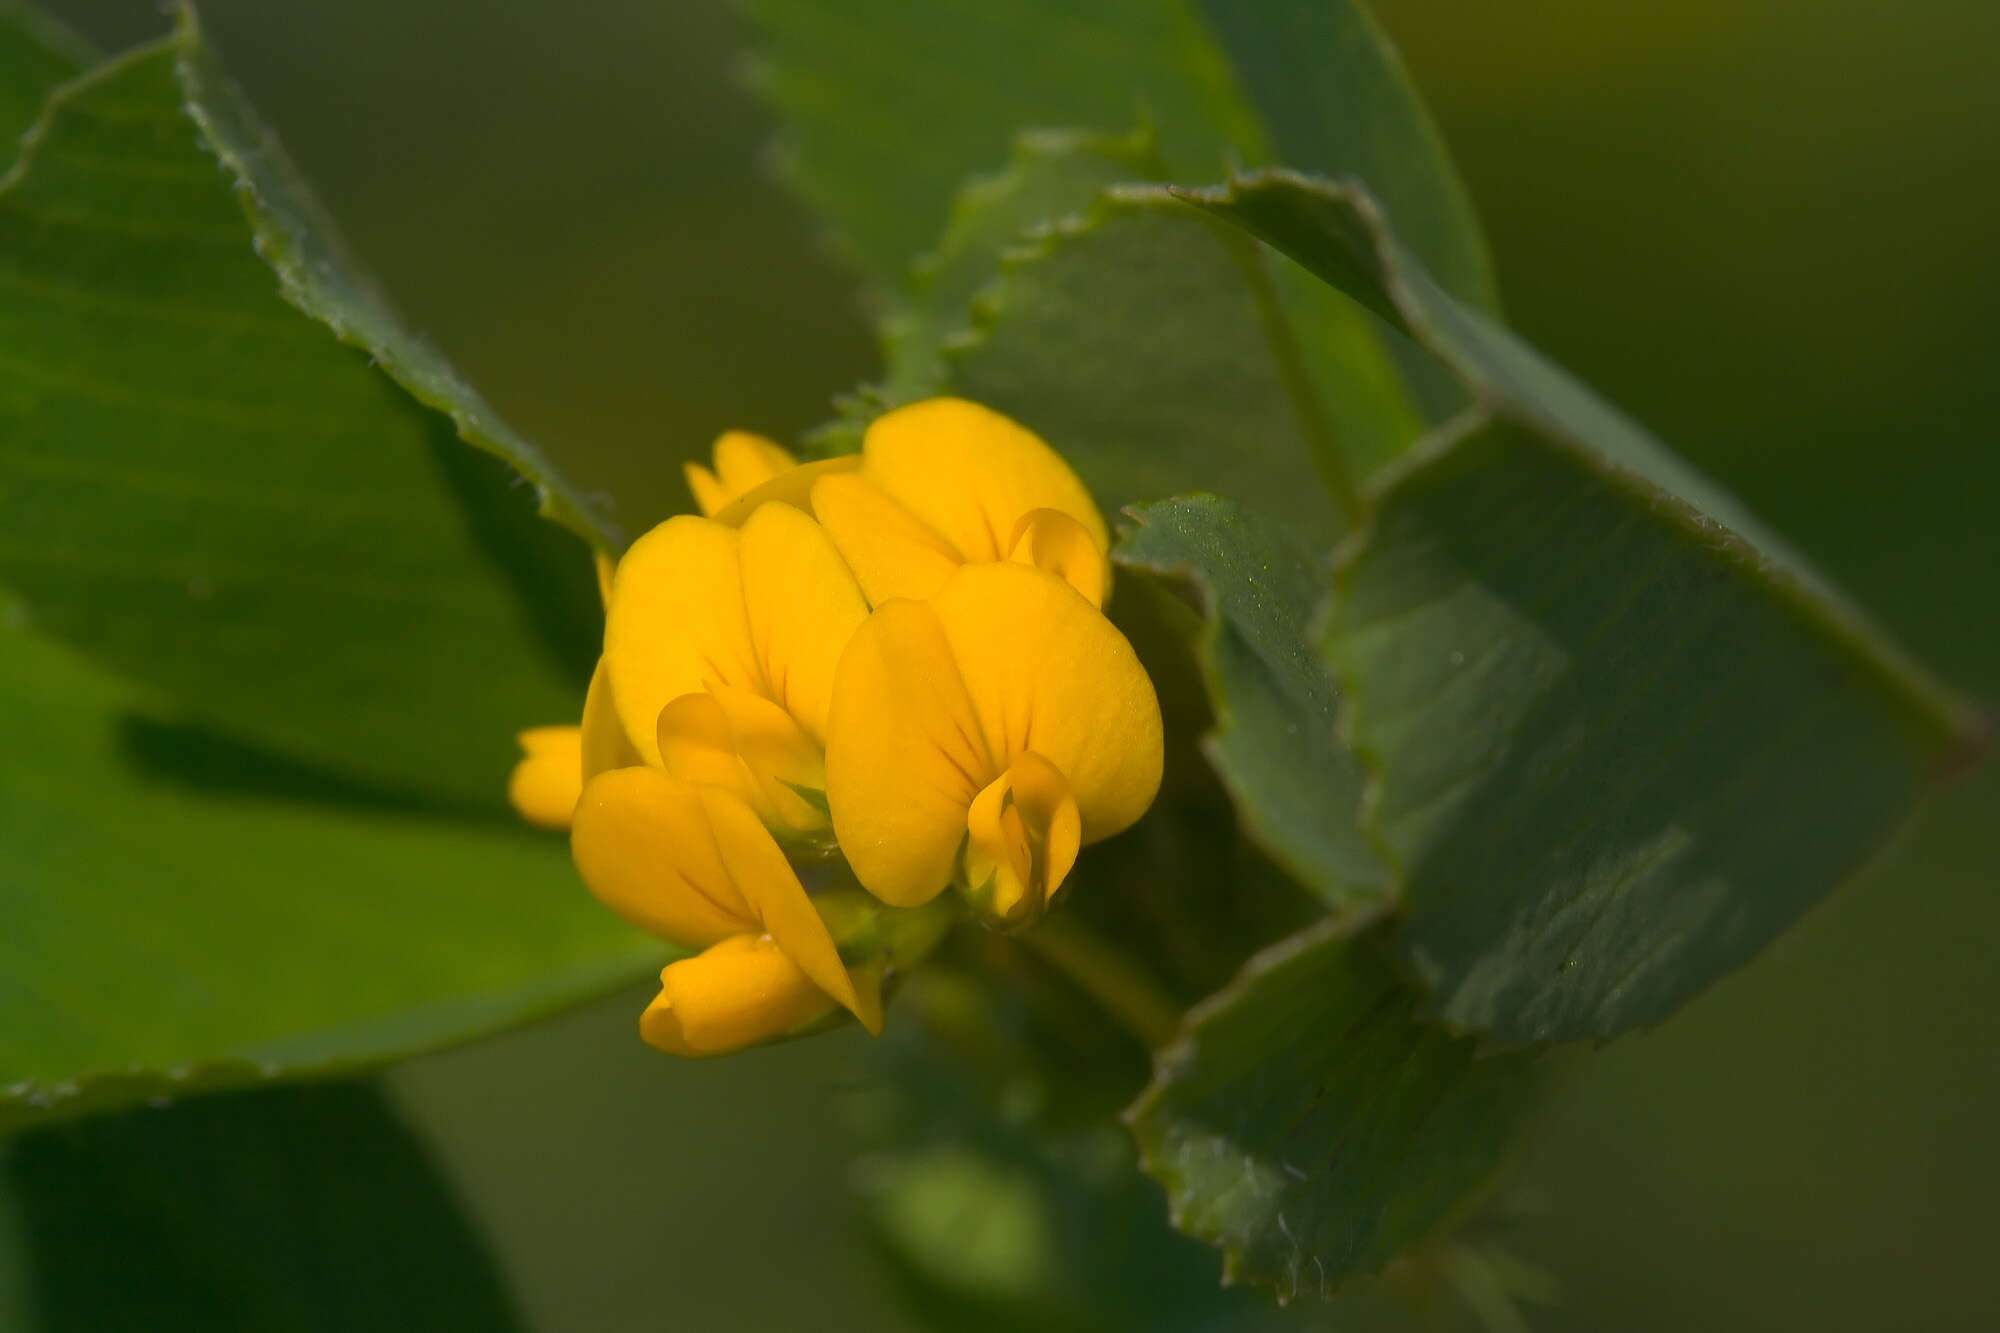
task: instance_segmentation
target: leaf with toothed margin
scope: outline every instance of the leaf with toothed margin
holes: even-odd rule
[[[600,628],[587,551],[564,530],[534,518],[532,500],[500,460],[460,443],[446,414],[425,409],[279,294],[281,287],[405,369],[422,359],[335,259],[266,145],[252,159],[247,112],[219,84],[191,17],[176,35],[102,66],[57,91],[0,194],[0,581],[22,596],[39,625],[135,679],[162,688],[227,735],[422,800],[500,811],[518,727],[576,717]],[[221,168],[187,107],[190,96],[228,156],[250,175]],[[260,221],[246,221],[235,178]],[[436,388],[442,362],[420,372]]]
[[[1155,248],[1120,249],[1114,236],[1096,240],[1100,227],[1120,233],[1143,227],[1123,201],[1127,182],[1158,178],[1165,168],[1141,133],[1121,138],[1054,132],[1022,136],[1007,171],[969,185],[954,201],[951,223],[937,248],[913,268],[907,301],[881,320],[887,378],[846,403],[846,419],[821,433],[821,447],[855,448],[868,419],[885,407],[956,389],[976,396],[989,390],[990,364],[972,353],[997,332],[1008,375],[1031,379],[1029,393],[1095,392],[1109,403],[1124,377],[1166,380],[1136,349],[1172,337],[1181,394],[1211,392],[1219,399],[1199,410],[1234,421],[1209,441],[1217,471],[1236,462],[1222,451],[1258,429],[1258,408],[1249,392],[1236,404],[1199,362],[1204,352],[1226,360],[1238,345],[1261,347],[1262,385],[1275,386],[1289,416],[1280,429],[1338,457],[1341,474],[1364,475],[1408,445],[1422,425],[1384,339],[1403,340],[1287,260],[1202,236],[1198,216],[1165,205],[1155,190],[1144,206],[1197,232],[1177,239],[1177,248],[1195,256],[1192,272],[1171,271]],[[1285,501],[1292,513],[1328,508],[1328,501],[1294,492]],[[1143,299],[1136,289],[1168,284],[1185,300]],[[1087,373],[1062,358],[1079,351],[1094,358]],[[1032,324],[1036,332],[1017,337],[1004,326],[1010,321]],[[1197,438],[1179,448],[1195,457],[1205,445]],[[1136,401],[1157,391],[1150,382],[1130,395]]]
[[[1148,126],[1171,179],[1213,179],[1229,162],[1257,165],[1283,160],[1331,176],[1357,175],[1380,182],[1427,257],[1467,299],[1490,304],[1493,289],[1482,240],[1456,171],[1393,46],[1358,4],[1345,0],[1108,0],[1081,6],[1058,0],[1016,0],[1009,4],[938,4],[930,0],[858,0],[835,6],[812,0],[749,0],[756,50],[755,83],[783,118],[783,172],[879,291],[899,289],[909,257],[932,243],[945,220],[947,202],[968,177],[999,168],[1014,133],[1053,126],[1117,134],[1138,119]]]
[[[1336,693],[1331,673],[1320,657],[1309,625],[1323,600],[1329,554],[1289,530],[1222,497],[1198,494],[1127,509],[1134,523],[1113,548],[1113,560],[1128,569],[1193,579],[1206,606],[1207,624],[1199,649],[1216,725],[1203,747],[1235,802],[1242,826],[1281,866],[1337,910],[1385,904],[1389,892],[1385,867],[1363,839],[1359,822],[1363,779],[1359,766],[1336,736]]]
[[[1142,1167],[1166,1188],[1175,1226],[1224,1250],[1225,1278],[1272,1286],[1282,1302],[1304,1293],[1329,1295],[1348,1279],[1372,1272],[1466,1213],[1500,1172],[1544,1099],[1555,1063],[1532,1053],[1482,1054],[1475,1038],[1456,1037],[1421,1018],[1422,997],[1395,974],[1367,935],[1356,936],[1349,921],[1332,917],[1254,956],[1231,983],[1188,1014],[1178,1041],[1158,1055],[1153,1080],[1124,1116],[1138,1143]]]
[[[1014,416],[1047,439],[1074,467],[1105,510],[1189,491],[1220,491],[1326,539],[1341,529],[1340,519],[1315,462],[1324,439],[1301,409],[1272,344],[1290,333],[1272,320],[1271,292],[1254,248],[1230,245],[1193,210],[1171,203],[1162,191],[1120,189],[1104,194],[1092,208],[1003,257],[1001,277],[976,302],[971,329],[946,348],[946,363],[955,391]]]
[[[1022,178],[1020,158],[994,178],[1020,129],[1070,126],[1056,137],[1099,142],[1134,123],[1145,125],[1152,160],[1124,179],[1210,180],[1229,163],[1287,160],[1332,175],[1358,174],[1380,182],[1455,290],[1486,306],[1496,301],[1484,243],[1454,168],[1393,47],[1360,7],[1347,1],[1235,0],[1224,6],[1180,0],[1120,0],[1080,8],[1047,0],[987,6],[884,0],[834,7],[803,0],[754,0],[748,8],[760,34],[756,81],[784,119],[784,171],[870,283],[891,355],[886,392],[862,389],[810,443],[829,453],[855,448],[866,422],[883,407],[935,389],[939,346],[968,323],[963,303],[940,320],[938,293],[907,272],[908,257],[935,245],[941,226],[978,238],[1071,222],[1077,206],[1066,200],[1034,218],[1040,172]],[[1303,346],[1301,357],[1275,348],[1295,398],[1312,400],[1304,427],[1334,442],[1357,478],[1406,449],[1426,421],[1441,419],[1455,406],[1450,391],[1417,374],[1396,339],[1350,302],[1280,261],[1253,278],[1260,318]],[[1155,339],[1146,319],[1198,322],[1203,308],[1141,301],[1129,318],[1116,306],[1088,310],[1108,349],[1125,334],[1142,350]],[[1257,425],[1254,419],[1214,437],[1223,460]],[[1149,499],[1202,482],[1139,492]],[[1131,496],[1116,491],[1099,499],[1112,506]],[[1260,446],[1281,453],[1282,434]],[[1087,362],[1090,374],[1118,368]]]
[[[1743,506],[1503,328],[1445,295],[1399,241],[1365,190],[1267,171],[1210,191],[1175,192],[1280,249],[1406,331],[1464,384],[1475,406],[1392,467],[1368,495],[1368,520],[1340,552],[1322,645],[1342,687],[1344,733],[1370,776],[1364,823],[1391,863],[1402,913],[1394,938],[1446,1021],[1518,1043],[1607,1036],[1657,1020],[1752,955],[1876,851],[1934,780],[1984,747],[1982,719],[1917,666]]]
[[[912,265],[907,304],[884,318],[881,328],[886,370],[879,396],[885,408],[941,393],[947,385],[944,346],[964,336],[975,298],[999,276],[1003,255],[1051,228],[1075,224],[1107,187],[1121,182],[1164,180],[1165,168],[1144,131],[1118,137],[1073,131],[1044,131],[1018,136],[1005,171],[970,183],[954,197],[945,231],[937,246]]]
[[[333,330],[342,341],[367,351],[372,361],[420,403],[449,415],[463,440],[500,458],[535,488],[543,517],[569,528],[599,551],[615,552],[624,537],[602,511],[573,489],[536,445],[515,432],[443,356],[404,325],[375,285],[347,253],[336,227],[203,39],[193,3],[181,0],[179,32],[173,43],[187,111],[230,176],[255,233],[256,249],[278,277],[283,297]]]

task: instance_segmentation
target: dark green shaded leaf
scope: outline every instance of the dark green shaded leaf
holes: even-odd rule
[[[15,625],[0,629],[0,734],[7,738],[8,763],[0,766],[0,881],[0,1121],[0,1128],[152,1097],[369,1065],[522,1022],[620,986],[658,964],[661,949],[602,910],[576,882],[560,839],[407,812],[351,787],[180,724],[85,662]]]
[[[1471,428],[1397,479],[1340,572],[1326,648],[1348,690],[1347,736],[1376,776],[1370,822],[1403,872],[1402,948],[1449,1020],[1518,1042],[1607,1035],[1657,1020],[1757,951],[1881,846],[1956,746],[1961,720],[1887,672],[1859,643],[1841,640],[1820,606],[1789,601],[1761,554],[1702,514],[1510,422]]]
[[[1225,1276],[1274,1286],[1281,1301],[1307,1291],[1328,1295],[1351,1277],[1372,1272],[1464,1211],[1498,1173],[1547,1089],[1549,1064],[1530,1054],[1479,1055],[1476,1039],[1455,1037],[1419,1018],[1422,1001],[1377,955],[1371,942],[1336,917],[1253,957],[1233,983],[1190,1013],[1180,1041],[1160,1055],[1154,1081],[1127,1113],[1144,1168],[1167,1188],[1175,1226],[1224,1249]]]
[[[1447,298],[1389,233],[1372,201],[1358,190],[1271,172],[1197,197],[1400,324],[1463,380],[1477,407],[1395,467],[1371,499],[1372,518],[1343,554],[1324,646],[1344,687],[1347,737],[1371,775],[1367,819],[1402,887],[1401,947],[1448,1021],[1518,1042],[1605,1036],[1657,1019],[1753,954],[1880,846],[1933,777],[1977,744],[1979,723],[1736,502],[1505,330]]]
[[[1203,747],[1235,800],[1242,826],[1280,865],[1336,908],[1381,901],[1387,890],[1386,871],[1362,837],[1358,819],[1363,779],[1359,766],[1335,735],[1336,691],[1308,627],[1324,598],[1327,555],[1285,528],[1216,496],[1193,496],[1130,509],[1136,524],[1121,536],[1112,558],[1128,568],[1192,577],[1201,590],[1209,621],[1200,646],[1216,725]]]
[[[231,188],[185,113],[175,62],[185,59],[196,95],[209,92],[206,58],[192,29],[64,87],[0,199],[0,568],[0,579],[25,596],[40,624],[135,678],[167,689],[222,732],[393,789],[466,806],[498,807],[517,727],[575,716],[598,616],[585,550],[553,526],[536,521],[502,464],[458,443],[445,416],[426,411],[282,299]],[[383,332],[381,307],[357,301],[341,316],[330,309],[349,279],[295,227],[301,215],[276,206],[258,240],[296,299],[395,360],[411,353]],[[243,132],[238,106],[210,122]],[[278,169],[266,150],[257,179]]]
[[[19,1246],[27,1299],[17,1333],[101,1333],[105,1330],[321,1330],[338,1333],[361,1329],[479,1330],[500,1333],[521,1327],[490,1257],[422,1147],[371,1088],[339,1085],[257,1091],[44,1130],[6,1145],[6,1186],[24,1227]]]

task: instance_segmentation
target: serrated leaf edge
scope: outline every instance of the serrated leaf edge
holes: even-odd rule
[[[384,318],[402,324],[363,267],[348,255],[340,234],[289,161],[276,137],[256,119],[247,100],[219,65],[205,41],[194,0],[176,0],[176,28],[170,36],[133,54],[171,50],[188,117],[229,177],[250,228],[254,251],[277,276],[281,297],[306,316],[328,328],[339,341],[368,353],[371,363],[420,405],[448,416],[462,441],[499,459],[535,488],[539,515],[570,530],[599,552],[617,553],[625,535],[603,511],[603,501],[588,500],[574,489],[536,445],[518,435],[448,361],[406,328],[401,329],[414,346],[433,353],[442,383],[428,384],[398,350],[379,343],[348,323],[324,294],[320,279],[304,256],[315,246],[339,265],[345,278],[370,296]],[[304,216],[311,231],[289,229],[265,193],[264,177],[250,165],[254,154],[293,186],[291,202]],[[228,123],[259,135],[254,148],[239,141]]]
[[[1126,547],[1126,540],[1137,528],[1125,529],[1109,555],[1114,563],[1135,571],[1183,581],[1194,589],[1202,611],[1202,628],[1196,644],[1196,660],[1214,716],[1213,725],[1200,741],[1202,752],[1231,797],[1241,828],[1287,875],[1339,911],[1388,910],[1394,907],[1394,880],[1387,877],[1380,887],[1320,884],[1318,872],[1296,860],[1273,834],[1257,809],[1238,791],[1217,757],[1215,748],[1234,723],[1231,706],[1215,665],[1214,647],[1224,629],[1224,617],[1210,582],[1192,562],[1161,562],[1136,558]],[[1194,492],[1164,500],[1126,506],[1121,513],[1140,529],[1149,525],[1146,513],[1156,505],[1176,500],[1227,499],[1207,492]],[[1334,740],[1347,748],[1336,724]],[[1369,840],[1378,860],[1382,853]]]

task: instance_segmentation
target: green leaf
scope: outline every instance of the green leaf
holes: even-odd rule
[[[960,278],[991,277],[999,257],[1016,244],[1045,244],[1048,231],[1090,231],[1077,190],[1114,163],[1100,149],[1138,113],[1151,150],[1124,172],[1124,179],[1210,179],[1225,162],[1270,161],[1269,133],[1202,16],[1185,1],[1124,0],[1107,8],[935,6],[896,0],[833,8],[790,0],[756,0],[752,7],[766,35],[762,83],[788,119],[791,177],[854,252],[876,289],[890,361],[887,385],[850,402],[819,443],[833,449],[854,447],[859,428],[878,406],[940,391],[940,356],[985,326],[965,304],[974,283],[932,280],[938,257]],[[1232,44],[1261,63],[1276,44],[1313,72],[1317,98],[1268,106],[1285,146],[1324,171],[1394,169],[1399,200],[1421,217],[1443,260],[1484,300],[1491,289],[1476,228],[1452,169],[1392,50],[1366,17],[1339,0],[1322,15],[1296,12],[1281,0],[1255,0],[1223,23]],[[1257,319],[1273,327],[1280,367],[1318,445],[1358,478],[1406,448],[1422,426],[1411,395],[1436,410],[1431,385],[1407,385],[1381,328],[1349,301],[1279,261],[1271,270],[1248,256]],[[1198,331],[1205,308],[1152,302],[1087,311],[1104,349],[1156,339],[1147,317]],[[1093,369],[1098,397],[1112,403],[1154,388],[1143,368],[1115,358]],[[960,190],[961,181],[996,164],[1019,126],[1081,126],[1023,150],[1004,173]],[[952,199],[950,229],[928,266],[907,273],[908,257],[929,244]],[[1121,480],[1104,499],[1153,498],[1208,482],[1133,491]],[[1157,255],[1157,246],[1127,258],[1098,252],[1123,274]],[[1116,296],[1127,286],[1116,273],[1094,285]],[[1286,514],[1311,507],[1294,488]],[[962,61],[937,58],[950,51],[980,53]],[[1244,304],[1237,294],[1217,297],[1226,309]]]
[[[538,447],[513,431],[440,353],[403,325],[371,280],[347,253],[335,226],[202,38],[193,2],[180,0],[177,72],[186,95],[186,113],[199,125],[204,143],[224,165],[254,231],[257,251],[278,277],[284,298],[334,331],[340,340],[368,352],[370,359],[420,403],[449,415],[462,439],[498,457],[534,487],[544,516],[567,527],[599,550],[616,551],[624,539],[615,525],[567,483]]]
[[[0,199],[0,581],[22,594],[43,626],[135,679],[165,688],[226,734],[396,790],[459,806],[498,808],[517,728],[576,716],[598,626],[586,551],[553,525],[537,522],[503,464],[458,442],[446,417],[424,409],[282,298],[278,289],[358,342],[424,395],[456,393],[340,263],[267,142],[252,152],[244,109],[220,88],[191,18],[176,37],[114,62],[60,90]],[[183,107],[184,93],[241,179],[255,227]],[[459,413],[484,431],[485,409],[464,397]],[[532,455],[509,448],[510,461],[535,473]]]
[[[87,46],[40,13],[9,0],[0,0],[0,171],[13,164],[17,141],[33,125],[50,90],[80,72],[93,57]]]
[[[1116,135],[1139,116],[1149,127],[1173,179],[1210,179],[1228,163],[1264,164],[1283,159],[1322,173],[1394,177],[1392,201],[1426,240],[1437,239],[1440,272],[1467,276],[1466,296],[1484,302],[1491,288],[1475,223],[1438,137],[1385,37],[1349,0],[1248,0],[1230,5],[1171,0],[1111,0],[1087,6],[1032,0],[1002,6],[879,0],[832,6],[801,0],[749,0],[763,46],[758,83],[785,118],[787,173],[879,287],[895,290],[910,258],[930,245],[945,217],[946,203],[967,177],[999,167],[1017,130],[1060,126]]]
[[[946,384],[945,345],[965,335],[975,298],[1000,275],[1002,256],[1053,227],[1078,224],[1107,186],[1123,181],[1164,179],[1165,170],[1144,134],[1116,137],[1078,132],[1052,131],[1020,135],[1004,172],[974,181],[955,196],[944,234],[935,249],[911,266],[907,307],[884,317],[882,328],[886,370],[880,393],[884,405],[896,405],[940,393]]]
[[[157,1096],[358,1068],[517,1024],[621,986],[660,963],[661,948],[602,909],[575,881],[561,840],[515,828],[423,816],[190,726],[71,654],[19,627],[15,615],[0,630],[0,734],[8,738],[8,762],[0,767],[0,847],[6,848],[0,931],[0,1129]]]
[[[1393,468],[1370,498],[1371,519],[1342,553],[1324,647],[1344,688],[1346,734],[1371,776],[1365,817],[1401,888],[1399,946],[1447,1021],[1516,1042],[1602,1037],[1656,1020],[1749,957],[1853,870],[1888,837],[1929,782],[1980,745],[1980,720],[1906,658],[1743,507],[1508,332],[1445,296],[1394,238],[1365,192],[1270,172],[1194,198],[1287,252],[1404,328],[1462,380],[1477,406]]]
[[[1230,246],[1190,211],[1170,205],[1161,192],[1120,191],[1105,195],[1087,215],[1052,229],[1035,245],[1007,254],[1002,276],[981,298],[973,329],[947,349],[951,380],[957,391],[1023,420],[1063,453],[1106,509],[1189,491],[1217,491],[1312,533],[1331,534],[1342,526],[1318,467],[1329,443],[1314,405],[1302,402],[1272,343],[1288,337],[1261,261],[1251,249]]]
[[[900,288],[912,257],[930,250],[946,219],[948,202],[966,179],[1001,168],[1014,136],[1022,130],[1064,127],[1114,136],[1142,118],[1177,177],[1212,178],[1232,151],[1252,161],[1266,161],[1264,132],[1199,17],[1181,0],[1115,0],[1084,7],[1043,0],[1000,6],[885,0],[830,6],[810,0],[749,0],[748,9],[761,37],[757,84],[785,118],[785,173],[874,285],[887,292]]]
[[[15,1256],[0,1254],[0,1267],[19,1264],[29,1300],[7,1326],[19,1333],[72,1333],[118,1329],[174,1330],[271,1329],[341,1333],[362,1328],[505,1331],[521,1328],[500,1274],[426,1151],[371,1088],[342,1084],[218,1097],[38,1132],[6,1145],[5,1185],[23,1225]]]
[[[1203,747],[1235,801],[1242,826],[1281,866],[1337,909],[1380,902],[1388,890],[1385,869],[1361,836],[1359,818],[1363,779],[1357,762],[1336,737],[1336,691],[1330,671],[1319,655],[1308,625],[1324,599],[1327,556],[1292,531],[1215,496],[1192,496],[1129,509],[1136,525],[1122,534],[1112,558],[1128,568],[1191,577],[1201,589],[1208,621],[1199,649],[1216,724]]]
[[[1322,0],[1199,0],[1199,5],[1272,133],[1274,161],[1326,178],[1358,178],[1383,202],[1397,229],[1445,289],[1469,305],[1495,314],[1500,309],[1497,283],[1471,201],[1437,127],[1413,85],[1399,53],[1362,3]]]
[[[1474,1038],[1454,1037],[1419,1017],[1422,1001],[1375,952],[1373,938],[1352,936],[1350,924],[1336,916],[1253,957],[1235,981],[1191,1012],[1177,1044],[1160,1054],[1154,1080],[1127,1113],[1144,1168],[1167,1188],[1175,1226],[1224,1249],[1225,1277],[1272,1285],[1282,1301],[1304,1292],[1328,1294],[1352,1277],[1374,1271],[1463,1212],[1499,1171],[1546,1091],[1552,1065],[1531,1053],[1482,1055]]]
[[[1153,248],[1128,253],[1109,238],[1099,245],[1093,233],[1129,212],[1116,183],[1158,177],[1166,171],[1142,135],[1121,138],[1053,132],[1022,137],[1007,171],[969,186],[954,200],[951,223],[937,249],[913,268],[908,304],[883,317],[882,334],[888,364],[886,382],[847,405],[852,420],[824,437],[845,447],[858,447],[857,427],[878,408],[952,390],[986,393],[981,358],[971,370],[957,365],[999,326],[1008,345],[1000,354],[1025,360],[1007,372],[1035,377],[1032,393],[1085,388],[1107,406],[1125,397],[1148,402],[1159,391],[1157,367],[1129,353],[1146,339],[1172,338],[1179,364],[1197,361],[1209,345],[1258,344],[1270,366],[1261,377],[1288,400],[1295,434],[1336,466],[1329,484],[1351,491],[1347,477],[1364,475],[1408,446],[1422,428],[1396,364],[1385,352],[1376,320],[1287,260],[1259,258],[1252,248],[1189,235],[1176,248],[1199,256],[1194,273],[1177,273]],[[1131,288],[1169,282],[1204,284],[1214,292],[1189,292],[1189,304],[1087,305],[1076,299],[1061,314],[1059,356],[1081,344],[1102,362],[1088,385],[1065,384],[1073,370],[1033,339],[1048,335],[1049,303],[1077,291],[1123,298]],[[1132,490],[1130,458],[1152,452],[1149,440],[1118,445],[1119,458],[1085,460],[1087,476],[1119,495],[1159,496],[1159,490]],[[1294,512],[1327,511],[1319,498],[1274,486]],[[1101,448],[1101,436],[1063,440],[1066,453]],[[1179,447],[1198,464],[1210,442],[1197,436]],[[1034,330],[1017,340],[1003,327],[1010,321],[1027,321]],[[1222,304],[1222,316],[1213,327],[1202,299]],[[1148,196],[1162,216],[1183,216]],[[1183,400],[1203,385],[1177,385]],[[1084,256],[1069,252],[1081,239],[1091,250]],[[1230,413],[1233,403],[1202,410]]]

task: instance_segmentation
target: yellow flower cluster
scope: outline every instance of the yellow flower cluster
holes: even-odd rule
[[[1100,612],[1108,581],[1106,528],[1088,493],[1060,456],[1018,423],[969,401],[939,398],[886,413],[868,428],[860,454],[800,466],[776,444],[739,432],[720,438],[711,468],[687,468],[703,516],[677,515],[638,539],[605,577],[606,632],[580,727],[528,730],[509,794],[526,819],[570,831],[578,872],[599,899],[642,928],[703,953],[668,966],[640,1028],[647,1042],[674,1054],[713,1055],[786,1033],[844,1007],[873,1032],[881,1024],[880,967],[848,964],[795,866],[846,865],[860,886],[891,907],[919,907],[954,885],[989,921],[1032,921],[1060,888],[1082,846],[1126,829],[1150,806],[1162,774],[1161,718],[1153,688],[1127,641]]]

